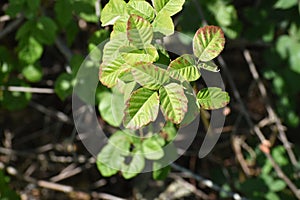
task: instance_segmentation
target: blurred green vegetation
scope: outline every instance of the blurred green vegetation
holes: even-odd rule
[[[59,0],[55,1],[45,0],[9,0],[0,2],[2,8],[1,15],[8,15],[12,21],[23,19],[18,28],[0,38],[0,109],[17,110],[25,108],[32,98],[33,94],[16,91],[12,92],[3,89],[3,87],[13,86],[29,88],[34,87],[53,87],[56,94],[63,101],[69,98],[75,83],[75,76],[84,57],[100,43],[109,37],[109,29],[100,29],[99,18],[96,14],[95,7],[96,0]],[[178,22],[176,29],[188,35],[193,35],[198,28],[202,26],[204,18],[210,24],[219,26],[223,29],[228,40],[227,45],[235,42],[240,43],[242,49],[244,44],[257,44],[262,55],[259,65],[264,78],[270,82],[272,88],[273,102],[278,113],[288,127],[298,127],[300,121],[299,114],[300,86],[300,22],[299,18],[300,6],[297,0],[234,1],[230,0],[190,0],[185,3],[183,11],[177,16]],[[256,176],[241,181],[240,173],[235,170],[230,171],[231,176],[234,180],[232,184],[226,183],[226,179],[220,169],[213,173],[217,177],[212,177],[226,189],[233,186],[247,197],[251,199],[265,199],[272,200],[283,199],[288,200],[294,198],[284,182],[278,177],[265,156],[256,148],[257,159],[257,165],[261,167],[261,172]],[[285,173],[299,186],[300,182],[294,176],[295,167],[288,161],[284,146],[278,145],[272,150],[272,154]],[[0,199],[18,199],[15,193],[8,186],[8,179],[0,169]],[[110,113],[103,104],[111,99],[108,94],[100,105],[100,111]],[[61,43],[72,52],[64,51],[57,53]],[[66,68],[54,69],[55,61],[61,64]],[[102,88],[102,94],[111,92]],[[54,75],[50,73],[51,69],[55,71]],[[47,64],[50,59],[51,65]],[[101,56],[99,52],[96,56]]]

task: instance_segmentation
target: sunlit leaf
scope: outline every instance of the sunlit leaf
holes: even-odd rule
[[[154,10],[153,8],[148,2],[144,1],[129,1],[129,3],[127,5],[128,12],[131,14],[135,14],[142,17],[148,21],[151,22],[155,16]]]
[[[148,21],[141,17],[137,15],[133,14],[131,14],[128,20],[127,25],[127,33],[128,39],[130,42],[131,43],[138,48],[142,49],[143,48],[147,45],[151,43],[153,36],[153,30],[151,25]]]
[[[179,124],[183,119],[187,110],[187,105],[188,101],[186,95],[185,97],[183,86],[180,85],[176,83],[171,83],[166,85],[165,85],[159,89],[161,108],[162,112],[165,117],[166,120],[169,120],[176,124]]]
[[[205,27],[198,29],[193,39],[193,47],[194,55],[198,57],[200,61],[205,61],[203,62],[209,61],[213,59],[218,56],[223,49],[224,48],[225,40],[223,31],[218,27],[216,26],[205,26]]]
[[[202,62],[197,66],[200,68],[204,69],[208,71],[215,72],[219,72],[219,69],[217,65],[212,61],[207,61],[209,62]]]
[[[153,3],[155,10],[158,12],[156,13],[164,12],[170,16],[172,16],[176,14],[177,13],[182,10],[182,7],[185,1],[186,0],[152,0],[152,5]]]
[[[31,82],[37,82],[41,80],[42,78],[42,69],[40,65],[35,65],[31,64],[26,66],[22,69],[22,74],[23,74],[25,78]]]
[[[155,34],[159,33],[163,35],[164,36],[168,36],[174,33],[174,25],[171,17],[165,12],[159,12],[155,19],[154,20],[152,24],[153,28],[153,30],[155,33]]]
[[[127,14],[126,3],[124,0],[110,0],[105,6],[102,11],[101,13],[101,17],[100,19],[102,23],[102,26],[112,25],[122,16]]]
[[[120,35],[127,39],[126,30],[127,32],[127,22],[121,21],[116,21],[113,27],[113,31],[111,33],[110,38],[113,39]]]
[[[132,93],[128,101],[127,102],[126,107],[124,112],[125,114],[124,120],[124,125],[126,128],[137,129],[155,120],[158,114],[159,104],[159,98],[157,92],[155,91],[144,88],[140,88]]]
[[[127,69],[128,71],[128,67],[125,62],[122,58],[118,58],[116,59],[110,63],[106,64],[107,63],[102,63],[100,67],[99,74],[99,78],[102,84],[107,86],[108,87],[112,87],[117,84],[118,77],[122,75]]]
[[[146,62],[150,62],[150,63],[154,62],[159,58],[158,53],[156,49],[153,45],[149,44],[145,46],[144,49],[137,49],[136,47],[130,46],[124,46],[124,47],[120,49],[120,52],[127,64],[131,65],[135,65],[136,63],[141,61]]]
[[[129,44],[129,40],[128,42],[127,37],[125,33],[121,34],[115,35],[117,36],[113,38],[107,43],[105,45],[103,51],[103,62],[108,63],[112,62],[120,56],[120,54],[119,50],[124,46],[130,45]]]
[[[190,124],[191,122],[195,120],[195,119],[200,113],[199,105],[197,101],[196,96],[192,87],[190,83],[188,82],[183,82],[182,84],[184,88],[184,93],[188,100],[188,109],[180,125],[183,126]]]
[[[213,87],[208,87],[210,88],[205,88],[199,91],[197,95],[197,99],[200,105],[203,109],[214,110],[212,109],[217,109],[221,108],[225,106],[229,103],[230,99],[230,98],[227,92],[224,91],[223,92],[221,88]]]
[[[155,90],[159,89],[162,85],[169,81],[169,77],[166,71],[166,70],[160,68],[154,65],[155,64],[139,62],[134,66],[132,66],[132,70],[131,71],[136,82],[137,82],[144,87],[150,89]]]
[[[200,73],[197,67],[196,66],[196,62],[193,56],[188,54],[184,54],[171,62],[168,68],[168,71],[171,76],[176,79],[182,81],[194,81],[200,78]]]

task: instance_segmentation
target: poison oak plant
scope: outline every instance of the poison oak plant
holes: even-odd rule
[[[111,176],[121,170],[124,178],[132,178],[144,169],[146,160],[152,161],[153,177],[157,179],[162,178],[167,174],[169,168],[165,167],[167,154],[176,152],[175,147],[172,147],[172,141],[176,135],[176,130],[179,126],[191,123],[195,118],[196,111],[200,109],[217,109],[225,106],[229,101],[228,93],[218,88],[213,87],[202,89],[196,95],[189,83],[198,80],[201,76],[200,69],[218,71],[218,67],[212,61],[223,50],[225,41],[223,31],[217,26],[208,26],[198,29],[193,39],[193,55],[184,54],[171,62],[167,52],[161,45],[155,44],[155,40],[174,33],[174,25],[170,17],[182,10],[183,0],[153,0],[152,5],[145,1],[136,1],[110,0],[103,9],[101,15],[102,26],[113,25],[113,30],[110,36],[110,41],[104,46],[102,63],[100,67],[99,78],[102,84],[110,88],[112,92],[103,93],[101,97],[109,101],[100,101],[99,108],[101,115],[110,125],[117,126],[123,125],[126,129],[122,131],[118,131],[111,136],[108,143],[98,155],[97,164],[99,170],[103,176]],[[166,121],[160,132],[151,131],[151,123],[157,119],[160,109]],[[137,129],[142,137],[138,137],[133,133]],[[171,148],[165,149],[166,145],[170,144]]]

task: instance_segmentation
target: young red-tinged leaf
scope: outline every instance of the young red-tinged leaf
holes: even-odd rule
[[[161,108],[162,112],[165,117],[166,120],[169,120],[176,124],[180,124],[183,119],[187,110],[187,106],[188,100],[184,93],[184,91],[183,86],[180,85],[176,83],[171,83],[164,86],[159,89]]]
[[[198,29],[193,39],[193,49],[195,56],[199,58],[200,61],[206,62],[211,60],[218,56],[223,49],[224,49],[225,41],[224,34],[220,27],[214,26],[205,26],[205,27]]]
[[[150,89],[154,90],[158,90],[162,85],[169,81],[169,77],[166,71],[166,70],[163,69],[158,67],[151,63],[146,63],[140,62],[133,66],[131,71],[136,82],[137,82],[144,87]]]
[[[124,111],[125,115],[123,121],[124,125],[126,128],[135,129],[141,128],[143,126],[155,120],[158,114],[159,104],[159,98],[157,92],[155,91],[144,88],[140,88],[133,92],[128,100],[126,104],[126,107]]]
[[[133,44],[135,46],[140,49],[142,49],[147,45],[151,43],[153,36],[153,30],[152,26],[148,21],[141,17],[135,14],[131,14],[128,20],[127,25],[127,35],[129,42]]]
[[[200,78],[200,74],[198,69],[196,66],[196,62],[193,56],[188,54],[184,54],[171,62],[168,68],[168,71],[171,76],[176,79],[182,81],[194,81]]]
[[[205,88],[199,91],[197,95],[197,99],[201,107],[204,109],[210,110],[217,109],[221,108],[225,106],[229,103],[230,99],[230,98],[227,92],[221,90],[221,88],[213,87],[208,87],[210,88]]]

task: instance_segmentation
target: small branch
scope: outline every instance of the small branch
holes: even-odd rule
[[[233,136],[232,139],[232,146],[236,156],[236,158],[240,164],[243,170],[247,177],[248,176],[254,175],[253,174],[251,170],[248,165],[248,164],[245,159],[242,152],[242,143],[244,143],[245,142],[243,137],[239,136]]]
[[[298,199],[300,199],[300,191],[296,186],[284,173],[279,166],[275,161],[271,155],[265,153],[265,154],[271,163],[278,176],[279,177],[285,182],[297,198]]]
[[[55,41],[55,44],[58,49],[64,56],[69,63],[72,57],[72,53],[71,51],[64,42],[61,38],[57,37]]]
[[[8,20],[10,20],[10,16],[8,15],[4,15],[0,17],[0,22],[10,21]]]
[[[101,14],[101,0],[97,0],[96,2],[95,0],[95,12],[98,19],[97,22],[98,20],[97,24],[99,29],[101,28],[100,20]]]
[[[210,199],[208,195],[196,188],[196,187],[179,176],[173,173],[172,172],[169,176],[174,179],[179,181],[183,186],[192,192],[197,196],[204,200],[206,200]]]
[[[210,188],[220,193],[220,192],[224,192],[225,193],[229,196],[235,200],[247,200],[247,198],[243,197],[242,197],[237,193],[232,192],[225,190],[211,181],[212,180],[206,179],[194,173],[189,170],[174,163],[172,163],[171,166],[173,168],[176,170],[180,171],[185,175],[188,177],[193,178],[200,182],[202,184],[209,188]]]
[[[71,119],[64,113],[60,111],[51,110],[40,104],[39,104],[32,102],[31,101],[29,105],[39,111],[49,116],[54,117],[65,123],[69,124],[73,124]]]
[[[11,32],[19,26],[22,22],[24,18],[22,15],[21,17],[20,17],[15,20],[11,22],[1,31],[0,32],[0,39],[1,39]]]
[[[30,93],[47,94],[53,94],[55,93],[54,89],[50,88],[38,88],[30,87],[14,86],[0,86],[0,90],[4,90],[14,92],[26,92]]]
[[[287,138],[286,134],[284,131],[283,126],[280,120],[271,105],[269,98],[268,98],[266,89],[264,85],[260,79],[255,65],[249,52],[246,48],[243,52],[245,59],[247,62],[251,73],[258,86],[260,92],[263,98],[269,117],[271,121],[274,120],[278,130],[280,138],[283,144],[286,149],[290,159],[292,163],[295,167],[299,164],[292,150],[290,143]]]

